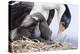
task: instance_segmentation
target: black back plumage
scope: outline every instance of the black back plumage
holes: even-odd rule
[[[12,30],[17,27],[20,26],[21,22],[24,20],[25,16],[29,14],[34,4],[35,3],[29,2],[20,2],[16,4],[12,5],[10,5],[16,1],[9,1],[9,29]]]

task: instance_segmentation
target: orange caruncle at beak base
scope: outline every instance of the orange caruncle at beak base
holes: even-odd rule
[[[64,32],[65,28],[63,25],[64,22],[60,22],[59,28],[59,32]]]

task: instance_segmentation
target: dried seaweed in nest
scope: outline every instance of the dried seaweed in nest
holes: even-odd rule
[[[17,53],[18,51],[18,53],[21,52],[21,53],[24,52],[34,52],[38,51],[36,52],[44,51],[57,50],[61,49],[59,50],[64,49],[70,49],[72,47],[68,44],[70,43],[66,43],[66,45],[62,43],[58,40],[50,41],[40,42],[39,40],[35,39],[30,39],[25,37],[24,36],[25,40],[18,40],[14,41],[11,43],[12,51],[13,52]],[[62,45],[63,46],[60,45],[61,43]]]

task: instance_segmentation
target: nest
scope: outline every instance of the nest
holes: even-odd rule
[[[14,53],[20,53],[31,52],[35,52],[48,51],[58,50],[65,49],[71,49],[71,45],[68,43],[64,43],[64,44],[59,41],[55,40],[56,41],[48,41],[40,42],[40,41],[36,39],[31,39],[27,38],[24,40],[17,40],[12,42],[10,46],[11,46],[11,52]]]

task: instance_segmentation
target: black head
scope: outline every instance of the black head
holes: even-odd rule
[[[64,24],[62,24],[65,28],[65,29],[69,26],[71,19],[71,14],[69,9],[67,5],[65,4],[66,9],[61,19],[61,22],[64,22]]]

